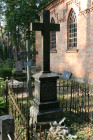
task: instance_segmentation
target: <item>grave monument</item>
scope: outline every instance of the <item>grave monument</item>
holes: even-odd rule
[[[30,55],[34,54],[38,54],[38,52],[34,51],[31,52],[29,46],[29,38],[27,33],[26,47],[26,52],[22,52],[20,53],[21,57],[21,58],[25,58],[25,56],[27,60],[28,61],[24,62],[24,67],[27,67],[27,83],[28,95],[31,96],[32,96],[32,95],[31,88],[32,90],[31,81],[31,65],[32,67],[34,62],[30,59]],[[32,32],[31,35],[32,37]]]
[[[42,35],[42,70],[41,72],[36,74],[33,76],[35,79],[35,96],[33,100],[33,104],[30,109],[31,122],[32,124],[32,120],[35,123],[43,122],[48,122],[56,120],[60,120],[62,117],[62,111],[59,106],[59,102],[57,100],[57,85],[56,87],[58,76],[50,71],[50,31],[60,31],[60,25],[58,24],[54,24],[50,23],[50,11],[46,10],[43,10],[41,14],[41,23],[31,23],[31,30],[36,31],[41,31]]]
[[[0,140],[14,140],[14,120],[12,116],[8,115],[3,115],[5,116],[1,116],[0,119]]]

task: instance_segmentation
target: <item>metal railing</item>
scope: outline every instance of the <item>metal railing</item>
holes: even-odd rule
[[[73,114],[78,115],[80,116],[85,120],[88,122],[89,122],[93,123],[93,86],[92,86],[88,84],[81,83],[71,80],[64,80],[60,78],[57,82],[57,95],[58,99],[60,102],[60,107],[62,107],[63,113],[64,114],[67,112],[71,113],[69,114],[75,113]],[[29,107],[30,107],[32,102],[32,98],[29,98],[27,92],[27,91],[25,88],[20,89],[20,93],[18,90],[19,87],[18,86],[16,92],[15,89],[9,89],[8,95],[9,99],[9,110],[10,114],[14,117],[15,123],[15,139],[18,140],[23,139],[21,140],[28,140],[32,139],[36,137],[38,140],[38,138],[37,134],[33,132],[34,128],[32,127],[33,126],[29,127]],[[32,86],[34,90],[34,80]],[[24,85],[22,86],[24,87]]]
[[[60,78],[57,83],[57,93],[58,99],[60,102],[60,106],[62,107],[63,111],[63,113],[66,113],[67,112],[71,114],[72,113],[76,114],[76,115],[80,116],[85,120],[88,122],[89,122],[93,123],[93,85],[91,85],[84,83],[80,83],[73,80],[64,80]]]

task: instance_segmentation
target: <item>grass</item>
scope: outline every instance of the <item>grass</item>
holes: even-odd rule
[[[66,112],[65,111],[64,116],[67,118],[65,123],[69,128],[70,126],[72,136],[73,135],[77,135],[78,136],[76,140],[93,140],[93,125],[91,124],[89,124],[80,117],[76,116],[73,112],[73,114],[70,114]],[[72,140],[68,138],[67,140]]]

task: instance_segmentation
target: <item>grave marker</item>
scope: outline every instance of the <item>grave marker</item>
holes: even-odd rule
[[[46,73],[47,71],[49,74],[50,70],[50,31],[60,31],[60,26],[61,25],[57,24],[50,23],[50,12],[48,10],[44,10],[43,12],[42,10],[41,18],[41,22],[43,23],[31,23],[30,27],[32,32],[32,30],[37,31],[41,31],[42,35],[42,72]]]
[[[31,52],[29,49],[29,42],[30,41],[26,40],[26,52],[20,52],[21,59],[22,58],[26,58],[27,62],[24,62],[24,67],[27,67],[27,87],[29,96],[33,96],[31,94],[31,87],[32,89],[31,84],[31,67],[32,63],[30,59],[30,55],[33,54],[38,54],[38,52],[36,51]]]
[[[20,61],[16,61],[15,64],[16,70],[18,71],[22,71],[22,62]]]
[[[67,71],[64,71],[61,77],[66,80],[69,80],[71,77],[72,73]]]
[[[60,25],[58,24],[51,24],[50,21],[50,11],[46,10],[43,10],[41,14],[42,18],[41,22],[43,23],[32,23],[31,26],[31,30],[37,31],[41,31],[42,33],[42,71],[40,73],[36,74],[33,76],[35,79],[35,96],[34,98],[32,107],[30,109],[31,123],[34,122],[44,122],[49,121],[47,122],[54,120],[60,119],[62,116],[62,111],[59,106],[59,102],[57,100],[57,88],[56,86],[58,77],[57,75],[50,72],[50,31],[59,31],[60,29]]]
[[[14,120],[12,116],[8,115],[3,115],[5,116],[1,116],[0,119],[0,140],[8,140],[8,139],[10,136],[12,140],[14,140]]]

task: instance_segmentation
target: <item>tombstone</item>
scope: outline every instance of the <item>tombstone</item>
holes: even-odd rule
[[[33,60],[30,59],[30,55],[39,53],[36,51],[30,51],[29,46],[29,40],[26,40],[26,52],[21,52],[20,54],[21,58],[24,57],[25,58],[26,56],[27,61],[23,63],[25,64],[22,66],[27,68],[27,83],[28,95],[31,96],[32,96],[32,91],[31,78],[31,66],[35,64],[34,63]]]
[[[67,71],[64,71],[61,77],[66,80],[69,80],[71,77],[72,73]]]
[[[47,10],[43,10],[41,16],[41,22],[43,23],[32,23],[31,26],[31,30],[37,31],[41,31],[42,33],[42,70],[41,72],[34,75],[33,77],[35,80],[35,96],[33,100],[33,104],[31,108],[30,109],[30,114],[31,118],[30,123],[37,123],[48,122],[56,120],[60,120],[62,116],[62,110],[59,106],[59,102],[57,100],[57,79],[59,78],[55,73],[51,73],[50,68],[50,31],[59,31],[60,29],[60,25],[58,24],[51,24],[50,21],[50,12]]]
[[[21,61],[17,61],[16,60],[15,65],[17,71],[22,71],[23,66],[22,68],[22,62]]]
[[[16,61],[15,64],[16,70],[16,74],[20,75],[24,75],[26,72],[26,70],[22,70],[23,68],[22,61]]]
[[[4,115],[6,116],[1,116],[0,119],[0,140],[9,140],[9,136],[12,140],[14,140],[14,121],[13,117],[9,115]]]
[[[35,65],[35,62],[32,60],[31,60],[24,62],[23,68],[24,67],[28,67],[26,66],[30,67]]]
[[[17,80],[13,79],[10,79],[8,82],[8,88],[13,89],[14,93],[18,93],[17,94],[21,92],[19,91],[24,91],[22,90],[27,88],[27,86],[26,82],[21,82]]]

